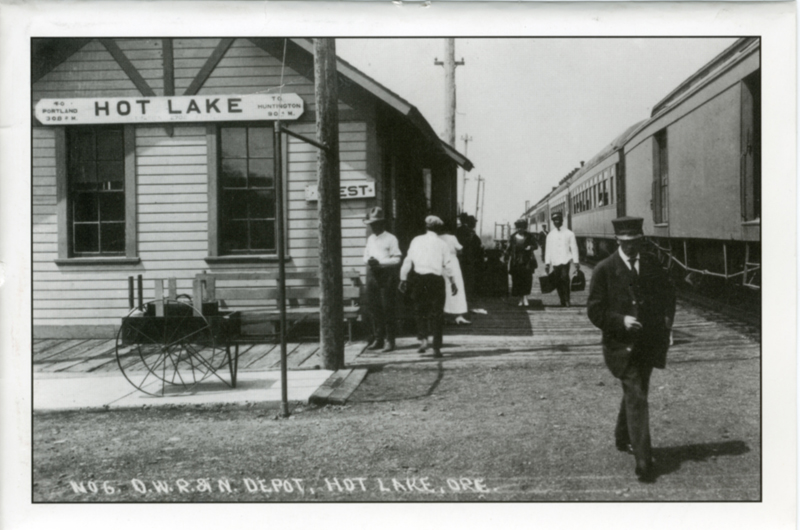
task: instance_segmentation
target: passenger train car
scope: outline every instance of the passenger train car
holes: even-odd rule
[[[655,105],[649,119],[631,126],[599,153],[567,178],[525,213],[529,220],[539,228],[549,222],[552,211],[563,210],[565,223],[575,232],[583,259],[596,262],[616,249],[611,219],[626,215],[644,217],[644,229],[653,251],[659,254],[664,264],[691,284],[712,286],[737,285],[758,291],[760,287],[761,157],[760,39],[743,37],[686,80]]]

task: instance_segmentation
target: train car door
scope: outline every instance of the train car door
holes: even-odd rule
[[[760,173],[761,157],[760,77],[760,70],[744,79],[742,83],[741,116],[741,183],[742,221],[753,221],[760,218],[761,208],[761,177]]]
[[[619,160],[616,166],[616,195],[617,217],[622,217],[626,215],[626,204],[625,200],[626,194],[625,164],[624,149],[619,149]]]

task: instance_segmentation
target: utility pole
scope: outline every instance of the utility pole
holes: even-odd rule
[[[476,217],[478,217],[479,213],[479,204],[481,188],[481,185],[482,181],[485,185],[485,179],[482,178],[479,174],[477,178],[476,201],[476,207],[475,211],[476,213]]]
[[[340,190],[338,113],[338,92],[335,38],[316,38],[314,42],[314,66],[317,140],[326,148],[319,151],[317,164],[318,186],[319,250],[320,313],[320,354],[325,369],[338,370],[344,366],[343,291]]]
[[[462,173],[463,177],[462,184],[462,191],[461,206],[460,211],[463,212],[464,210],[465,195],[467,176],[467,170],[462,168]],[[460,137],[464,142],[464,156],[467,157],[468,149],[468,143],[474,139],[470,136],[465,134]]]
[[[479,236],[482,237],[482,228],[484,215],[485,193],[485,179],[483,182],[483,192],[481,198],[481,206],[480,227],[480,231]]]
[[[445,140],[451,147],[455,148],[456,110],[456,97],[455,74],[456,66],[460,66],[465,64],[463,58],[458,62],[455,61],[455,38],[449,38],[445,40],[445,54],[444,61],[440,61],[436,57],[433,64],[444,66],[445,74]]]

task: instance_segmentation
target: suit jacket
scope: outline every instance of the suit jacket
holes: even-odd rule
[[[665,368],[670,330],[664,321],[667,316],[672,323],[675,312],[675,296],[673,287],[667,275],[655,257],[649,254],[640,253],[639,270],[638,276],[626,266],[618,251],[614,253],[594,268],[587,305],[589,318],[593,324],[602,330],[603,353],[605,362],[614,376],[620,377],[632,360],[657,368]],[[638,331],[626,331],[624,325],[625,315],[637,317],[643,328]]]

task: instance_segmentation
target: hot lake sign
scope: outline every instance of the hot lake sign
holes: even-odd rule
[[[304,112],[304,102],[298,94],[289,93],[280,95],[260,94],[229,96],[214,95],[204,96],[106,98],[74,98],[40,99],[34,107],[34,115],[43,125],[63,125],[183,122],[281,120],[297,120]]]

